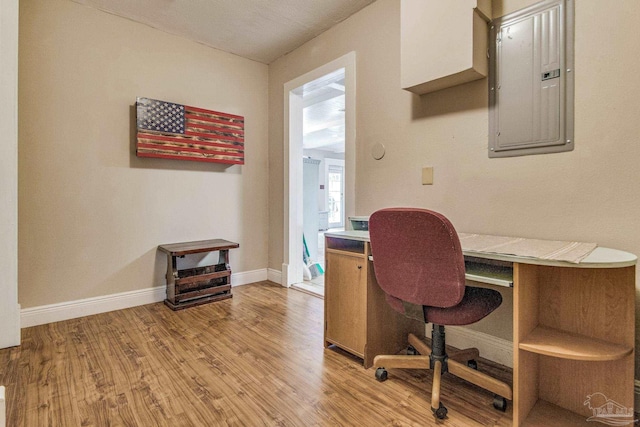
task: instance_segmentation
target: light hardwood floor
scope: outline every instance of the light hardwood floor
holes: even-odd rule
[[[323,348],[323,300],[304,293],[288,290],[269,281],[234,288],[232,299],[174,312],[160,303],[24,329],[21,347],[0,350],[0,384],[6,385],[8,426],[373,426],[511,426],[511,409],[504,414],[492,409],[492,395],[449,375],[443,377],[442,401],[450,411],[445,422],[435,422],[429,406],[431,372],[390,370],[388,380],[382,384],[375,380],[373,368],[365,370],[359,360],[337,350]],[[510,382],[511,371],[480,361],[479,368]]]

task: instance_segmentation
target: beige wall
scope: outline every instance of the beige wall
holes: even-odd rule
[[[267,136],[268,66],[251,61],[65,0],[21,0],[20,5],[19,88],[19,300],[24,308],[164,285],[165,258],[156,254],[158,244],[220,237],[240,243],[240,249],[231,252],[231,263],[234,273],[266,268],[267,262],[267,183],[268,177]],[[137,95],[243,115],[246,121],[246,165],[233,166],[155,159],[137,159],[133,147],[135,132],[133,105]]]
[[[269,96],[270,219],[269,266],[278,270],[282,261],[283,209],[283,83],[353,50],[357,56],[357,126],[356,215],[366,215],[384,206],[403,205],[425,207],[444,212],[461,231],[552,239],[593,241],[601,245],[640,254],[640,101],[639,56],[634,54],[640,44],[640,2],[633,0],[610,2],[583,0],[576,2],[575,67],[575,150],[567,153],[490,160],[487,155],[488,135],[487,82],[482,80],[420,97],[400,90],[400,2],[396,0],[379,0],[362,11],[270,65]],[[534,1],[494,1],[494,12],[508,13]],[[434,166],[434,186],[421,186],[422,166]],[[386,145],[386,156],[380,161],[374,161],[369,150],[377,142]],[[496,328],[496,335],[506,337],[509,331],[495,322],[482,329]]]

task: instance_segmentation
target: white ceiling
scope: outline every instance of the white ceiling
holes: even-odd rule
[[[327,151],[338,153],[344,153],[345,137],[345,89],[344,85],[345,77],[343,69],[326,75],[305,85],[303,89],[303,148]]]
[[[117,0],[72,0],[161,30],[187,38],[224,51],[267,64],[300,46],[376,0]]]

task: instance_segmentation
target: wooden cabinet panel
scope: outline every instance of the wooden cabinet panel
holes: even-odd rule
[[[364,357],[366,337],[366,299],[367,261],[363,254],[336,253],[328,251],[326,255],[325,298],[325,342],[335,344],[359,356]]]
[[[325,346],[334,345],[362,358],[364,367],[368,368],[372,366],[374,357],[381,354],[395,354],[407,347],[407,339],[409,332],[422,338],[425,328],[424,323],[407,317],[393,310],[386,301],[385,296],[376,281],[372,263],[369,259],[370,251],[369,243],[359,240],[343,239],[326,237],[325,274]]]

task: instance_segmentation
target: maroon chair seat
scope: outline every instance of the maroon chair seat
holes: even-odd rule
[[[477,322],[487,316],[501,305],[502,299],[501,294],[495,290],[475,287],[467,287],[462,301],[454,307],[446,308],[423,306],[424,313],[426,322],[441,325],[468,325]]]
[[[423,314],[424,317],[419,319],[427,323],[432,323],[442,325],[454,325],[461,326],[475,323],[487,316],[501,305],[502,297],[500,293],[494,290],[490,289],[475,287],[466,287],[462,301],[457,305],[449,308],[445,308],[426,306],[422,306]],[[406,306],[401,300],[387,294],[386,298],[391,307],[403,314],[407,314],[405,310]]]

